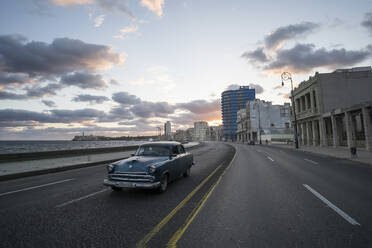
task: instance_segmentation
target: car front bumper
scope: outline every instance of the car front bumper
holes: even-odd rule
[[[160,182],[147,183],[133,182],[127,182],[105,179],[103,183],[106,186],[112,186],[120,188],[139,188],[148,189],[157,188],[160,186]]]

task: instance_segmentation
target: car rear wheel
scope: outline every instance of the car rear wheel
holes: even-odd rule
[[[160,187],[158,189],[159,192],[162,193],[166,191],[168,183],[168,177],[165,173],[165,175],[163,175],[160,181]]]
[[[189,177],[191,174],[191,167],[189,167],[185,172],[183,175],[185,177]]]
[[[113,189],[111,190],[117,191],[121,191],[121,188],[114,186],[110,187]]]

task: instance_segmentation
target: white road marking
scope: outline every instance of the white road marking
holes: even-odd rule
[[[17,190],[1,193],[0,192],[0,196],[2,196],[11,194],[20,192],[27,191],[34,189],[48,186],[61,183],[73,180],[75,179],[65,179],[67,180],[63,180],[54,182],[41,185],[35,186],[30,187]]]
[[[262,151],[257,149],[255,150],[260,153]]]
[[[318,165],[319,163],[312,160],[308,159],[305,158],[304,160],[310,163]]]
[[[92,193],[81,197],[76,199],[71,200],[61,204],[57,205],[56,208],[64,207],[64,206],[80,201],[88,198],[93,196],[107,191],[111,189],[105,189],[95,192]]]
[[[267,158],[273,162],[274,162],[274,159],[270,158],[272,157],[267,156]]]
[[[306,184],[303,184],[303,186],[316,196],[318,198],[322,201],[329,207],[351,224],[354,225],[360,225],[357,221],[344,212],[332,203],[329,201],[319,193]]]

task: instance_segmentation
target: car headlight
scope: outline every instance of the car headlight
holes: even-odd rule
[[[115,169],[115,165],[111,164],[110,163],[107,167],[108,173],[110,173],[114,171]]]
[[[149,171],[150,173],[154,173],[156,170],[156,166],[154,165],[150,165],[149,167]]]

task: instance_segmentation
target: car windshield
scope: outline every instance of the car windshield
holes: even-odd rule
[[[150,145],[145,145],[139,147],[136,153],[137,156],[169,156],[170,152],[170,150],[168,146]]]

